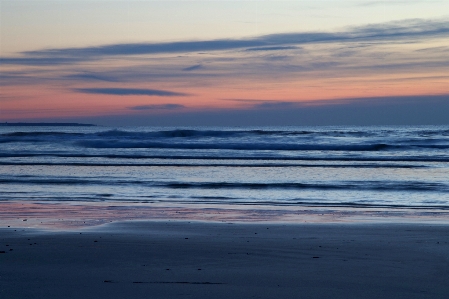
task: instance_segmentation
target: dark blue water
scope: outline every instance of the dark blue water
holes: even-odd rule
[[[341,127],[177,128],[132,127],[120,128],[96,127],[22,127],[0,126],[0,201],[116,202],[206,204],[284,206],[407,207],[444,209],[449,207],[449,127],[426,126],[416,127]]]

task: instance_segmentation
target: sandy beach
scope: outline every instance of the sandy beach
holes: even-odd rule
[[[135,221],[114,223],[95,227],[59,232],[25,228],[1,228],[0,233],[0,297],[5,299],[14,298],[408,298],[449,298],[449,225],[413,224],[248,224],[174,221]]]

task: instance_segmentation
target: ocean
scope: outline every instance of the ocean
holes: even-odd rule
[[[342,207],[350,209],[365,207],[428,209],[443,210],[449,208],[449,126],[315,127],[189,127],[184,128],[75,126],[0,126],[0,201],[27,202],[50,202],[87,204],[100,202],[148,205],[155,204],[212,205],[219,205],[231,208],[239,206],[278,207]]]

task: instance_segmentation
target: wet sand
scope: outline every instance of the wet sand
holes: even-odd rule
[[[138,221],[134,222],[123,222],[91,228],[60,232],[21,228],[0,228],[0,298],[247,298],[449,298],[449,225],[389,224],[243,224],[186,222]]]

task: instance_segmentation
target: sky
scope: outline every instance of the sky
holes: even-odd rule
[[[219,0],[197,1],[175,1],[67,0],[63,1],[19,0],[0,0],[0,122],[79,122],[113,126],[140,125],[166,126],[323,125],[394,125],[449,124],[449,0],[367,0],[227,1]]]

